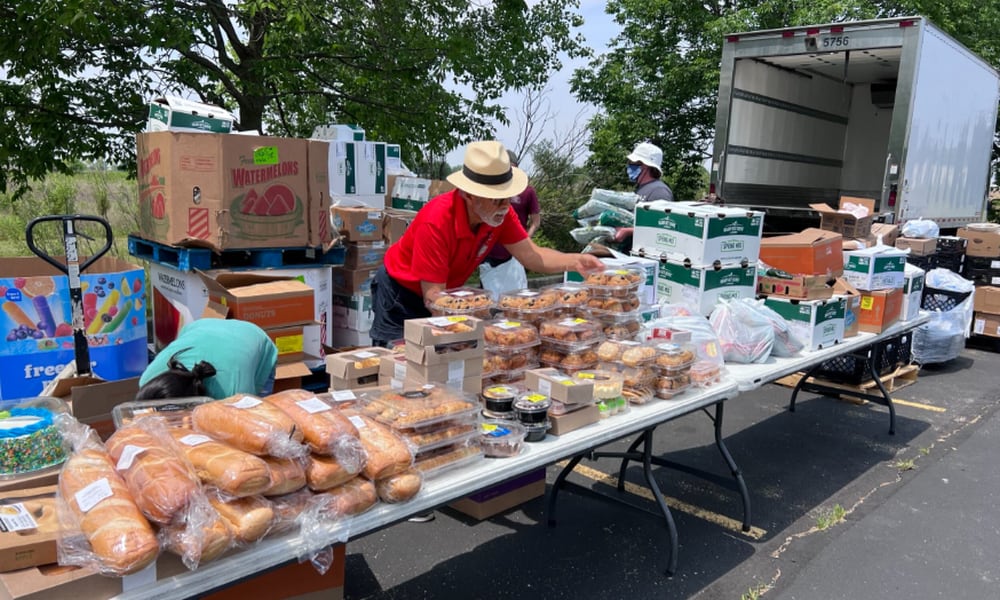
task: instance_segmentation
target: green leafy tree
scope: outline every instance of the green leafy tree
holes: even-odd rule
[[[465,142],[491,135],[493,123],[507,121],[498,100],[508,89],[542,84],[563,56],[586,55],[573,28],[580,24],[576,0],[470,2],[459,0],[381,0],[375,3],[358,0],[158,0],[111,2],[105,0],[9,0],[0,6],[0,190],[17,187],[52,170],[66,171],[72,159],[106,158],[129,165],[135,147],[132,135],[143,128],[146,102],[154,95],[172,93],[219,105],[238,113],[242,130],[264,130],[271,135],[304,136],[330,119],[363,125],[371,138],[402,143],[405,158],[424,151],[436,157]]]
[[[533,166],[530,180],[538,195],[542,218],[536,241],[541,245],[568,252],[578,252],[581,246],[570,236],[569,231],[578,226],[573,216],[574,209],[586,201],[593,185],[585,169],[574,163],[574,156],[570,146],[555,143],[550,140],[541,140],[536,143],[531,153]]]

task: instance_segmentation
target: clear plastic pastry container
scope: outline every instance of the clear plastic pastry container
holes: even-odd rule
[[[602,325],[602,331],[607,339],[627,341],[635,340],[641,329],[642,323],[641,317],[636,316],[627,318],[617,318],[595,317]]]
[[[411,390],[375,390],[368,392],[360,392],[362,414],[397,429],[421,429],[435,424],[467,418],[478,413],[479,407],[477,398],[459,390],[437,385],[427,385]]]
[[[587,304],[591,297],[589,289],[586,285],[576,282],[567,282],[546,287],[544,290],[554,292],[557,296],[556,307],[554,313],[555,318],[570,315],[574,315],[586,309]]]
[[[526,430],[522,424],[512,420],[484,420],[480,425],[479,430],[480,434],[479,441],[484,453],[488,457],[499,458],[512,457],[517,455],[522,451]]]
[[[435,316],[460,315],[468,315],[489,320],[494,303],[488,292],[482,289],[466,287],[448,289],[432,301],[425,301],[426,308]]]
[[[534,368],[538,366],[539,353],[537,348],[530,348],[517,352],[507,352],[487,351],[484,355],[483,363],[484,369],[484,377],[490,377],[514,371],[523,371],[527,369]]]
[[[484,342],[487,350],[514,352],[540,345],[540,338],[536,326],[524,321],[503,319],[489,322],[484,327]]]
[[[514,385],[523,384],[526,371],[539,367],[540,363],[536,361],[522,368],[510,370],[504,370],[496,372],[489,378],[489,385]]]
[[[407,442],[414,454],[422,453],[442,447],[459,444],[475,438],[478,434],[478,416],[473,414],[472,418],[442,424],[437,427],[429,429],[399,431],[400,436]]]
[[[521,394],[521,390],[517,387],[509,385],[492,385],[484,388],[480,396],[484,409],[492,413],[513,414],[513,405],[515,401]]]
[[[656,350],[654,346],[648,343],[631,340],[606,340],[599,345],[596,350],[599,360],[610,363],[619,363],[625,367],[638,367],[652,364],[656,357]]]
[[[567,318],[565,319],[555,319],[543,322],[539,327],[539,334],[546,347],[562,350],[567,352],[592,347],[605,339],[600,322],[591,319],[575,318]]]
[[[623,383],[623,378],[621,374],[610,371],[600,370],[583,370],[572,374],[572,378],[593,383],[594,389],[594,398],[600,400],[614,398],[622,395]]]
[[[630,404],[641,405],[646,404],[654,399],[654,389],[651,384],[650,386],[636,387],[627,387],[623,389],[623,396]]]
[[[463,467],[478,464],[484,457],[484,452],[474,437],[470,442],[435,449],[416,456],[413,468],[422,474],[425,480]]]
[[[583,349],[571,351],[564,351],[560,349],[548,348],[543,348],[539,355],[539,363],[544,366],[558,369],[566,373],[574,373],[578,371],[595,368],[598,362],[597,354],[591,346]]]
[[[689,344],[661,343],[656,346],[657,354],[654,364],[656,369],[660,374],[669,375],[685,373],[690,370],[695,360],[695,353]]]
[[[630,367],[618,362],[602,362],[598,363],[597,369],[618,373],[622,376],[624,387],[639,387],[651,385],[657,374],[652,366]]]
[[[187,397],[164,400],[138,400],[125,402],[112,407],[112,418],[116,428],[121,428],[142,417],[154,415],[160,417],[167,427],[192,427],[191,414],[196,406],[214,401],[212,397]]]
[[[584,282],[590,290],[592,296],[606,296],[625,297],[635,293],[646,278],[645,270],[639,268],[625,267],[607,269],[600,272],[592,273],[585,278]]]
[[[591,298],[586,305],[587,310],[594,316],[613,316],[625,314],[633,318],[637,318],[641,319],[642,315],[639,311],[641,303],[637,293],[633,292],[623,296],[596,296]]]
[[[615,398],[597,401],[597,404],[601,419],[607,418],[615,415],[622,414],[628,411],[629,404],[623,395]]]
[[[501,293],[496,306],[506,315],[516,315],[530,319],[537,315],[547,313],[557,307],[558,295],[545,289],[520,289]]]
[[[545,421],[539,423],[525,424],[526,433],[525,437],[525,441],[530,443],[543,441],[546,437],[547,433],[551,426],[550,422],[546,419]]]
[[[547,396],[543,394],[535,392],[529,392],[518,396],[513,405],[513,408],[518,421],[524,425],[533,425],[547,421],[548,411],[551,405],[551,399]]]
[[[692,383],[700,388],[708,387],[721,381],[722,375],[722,369],[720,365],[710,361],[699,361],[690,367],[689,375]]]
[[[670,399],[677,395],[682,393],[691,386],[691,378],[688,373],[681,373],[672,375],[661,375],[656,378],[655,385],[655,395],[659,398]]]

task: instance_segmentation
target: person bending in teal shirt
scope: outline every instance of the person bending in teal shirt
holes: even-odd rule
[[[140,387],[136,399],[141,400],[204,396],[220,399],[237,394],[269,395],[273,389],[278,352],[275,345],[261,328],[250,322],[235,320],[204,318],[184,326],[176,339],[160,351],[143,373],[139,382]]]

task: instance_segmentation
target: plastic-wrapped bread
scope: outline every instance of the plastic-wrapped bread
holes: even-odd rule
[[[391,428],[363,415],[350,413],[349,418],[357,427],[361,441],[367,455],[367,459],[361,473],[370,480],[378,480],[400,473],[408,469],[413,464],[413,457],[409,448],[405,441],[394,433]]]
[[[361,469],[346,469],[336,458],[314,454],[309,457],[306,468],[306,477],[309,488],[315,491],[326,490],[341,485],[358,474]]]
[[[364,512],[374,506],[378,499],[374,483],[362,477],[355,477],[347,482],[330,490],[317,494],[318,501],[324,502],[322,512],[327,518],[336,518],[354,515]]]
[[[192,570],[217,558],[233,545],[234,541],[233,535],[226,520],[206,501],[195,509],[199,515],[191,520],[195,522],[182,524],[174,523],[161,528],[159,534],[162,546],[171,552],[180,556],[185,565]]]
[[[267,463],[270,476],[270,485],[262,494],[266,496],[279,496],[293,492],[306,486],[307,481],[304,460],[300,459],[285,459],[270,457],[260,457]]]
[[[264,400],[276,406],[292,419],[297,427],[302,431],[304,439],[313,453],[329,456],[335,456],[344,463],[349,459],[348,453],[357,454],[359,447],[357,442],[358,434],[357,429],[339,409],[323,397],[304,390],[287,390],[265,397]]]
[[[105,442],[108,452],[129,489],[138,507],[149,520],[159,524],[169,523],[185,509],[195,495],[202,493],[199,478],[174,447],[164,428],[153,419],[142,419],[118,430]]]
[[[264,537],[270,530],[274,517],[274,511],[269,501],[260,495],[229,500],[225,500],[219,497],[209,497],[211,504],[218,512],[230,528],[236,542],[244,544],[252,543]]]
[[[139,571],[155,560],[159,552],[159,545],[153,529],[134,501],[125,483],[116,471],[111,459],[103,448],[87,447],[71,455],[64,465],[59,478],[59,491],[63,501],[61,505],[69,513],[61,516],[60,521],[76,524],[88,543],[96,561],[96,565],[60,540],[59,549],[60,564],[87,564],[93,566],[103,573],[121,576]],[[69,539],[73,530],[63,525],[63,535]]]
[[[294,492],[281,496],[269,498],[274,512],[274,518],[272,528],[270,533],[274,534],[286,532],[296,527],[300,516],[315,504],[315,495],[307,487]]]
[[[413,469],[382,479],[376,481],[375,484],[377,495],[380,500],[387,503],[398,503],[407,501],[413,498],[420,490],[422,483],[422,476],[420,472]]]
[[[195,429],[204,433],[235,448],[258,456],[267,455],[283,458],[302,457],[308,452],[303,443],[303,434],[291,418],[275,405],[250,395],[237,395],[228,398],[196,406],[192,412],[192,420]]]
[[[271,484],[270,471],[266,462],[260,457],[238,450],[198,432],[183,428],[173,428],[169,431],[203,483],[213,486],[232,496],[239,497],[249,496],[263,493]]]

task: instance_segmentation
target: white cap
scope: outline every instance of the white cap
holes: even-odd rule
[[[658,147],[648,142],[644,142],[637,145],[631,154],[627,155],[627,160],[631,162],[639,162],[656,169],[662,172],[662,150]]]

